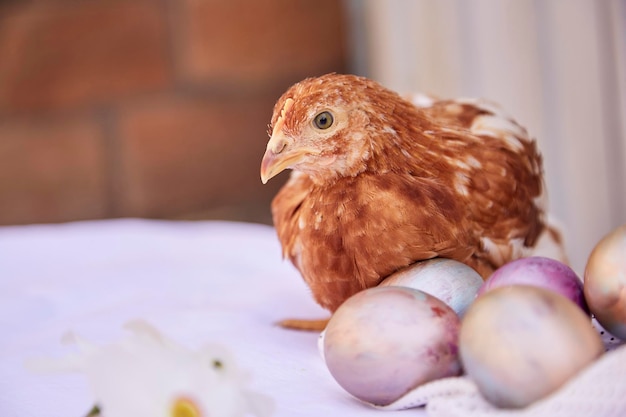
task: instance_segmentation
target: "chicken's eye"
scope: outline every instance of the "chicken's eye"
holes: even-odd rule
[[[314,123],[317,128],[324,130],[324,129],[328,129],[332,125],[334,120],[332,115],[329,111],[324,111],[320,113],[314,118]]]

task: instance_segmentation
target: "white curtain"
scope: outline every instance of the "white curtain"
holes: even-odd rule
[[[422,91],[444,97],[483,97],[498,102],[536,137],[543,154],[552,215],[562,222],[571,264],[582,275],[589,253],[600,238],[615,227],[626,222],[626,0],[353,0],[347,2],[352,22],[353,71],[372,77],[399,92]]]

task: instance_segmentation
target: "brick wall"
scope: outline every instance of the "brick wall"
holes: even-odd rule
[[[305,77],[345,69],[344,14],[339,0],[35,0],[0,2],[0,225],[130,216],[165,218],[219,218],[269,222],[269,203],[285,175],[263,187],[259,179],[259,166],[267,138],[266,129],[274,102],[289,85]]]

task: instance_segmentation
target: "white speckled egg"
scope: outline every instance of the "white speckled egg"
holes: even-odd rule
[[[612,334],[621,339],[626,341],[626,225],[622,225],[600,240],[593,250],[588,260],[584,275],[584,295],[591,311],[602,326]]]
[[[480,296],[469,308],[462,322],[459,339],[460,354],[465,371],[476,384],[484,397],[498,407],[513,408],[524,407],[554,391],[605,351],[603,344],[589,317],[580,308],[559,293],[533,286],[515,285],[494,289]]]
[[[382,282],[379,286],[402,286],[420,290],[438,298],[449,306],[462,318],[466,310],[473,301],[477,292],[483,284],[483,279],[474,269],[460,262],[450,259],[437,258],[415,263],[391,275]]]
[[[457,315],[447,305],[437,298],[418,290],[404,287],[387,286],[371,288],[356,294],[344,302],[331,318],[324,333],[323,344],[325,362],[331,374],[344,389],[360,400],[375,405],[388,405],[421,384],[444,377],[458,375],[461,371],[457,353],[457,342],[460,323]]]

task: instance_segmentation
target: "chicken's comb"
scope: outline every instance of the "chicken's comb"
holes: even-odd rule
[[[272,137],[278,130],[282,129],[283,125],[285,122],[285,117],[287,113],[293,105],[295,101],[291,98],[287,98],[284,104],[279,117],[274,125],[274,127],[272,133]]]

